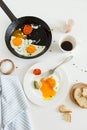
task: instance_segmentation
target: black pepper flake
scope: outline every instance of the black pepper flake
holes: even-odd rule
[[[73,65],[74,66],[75,66],[74,62]]]
[[[83,71],[86,72],[87,72],[87,70]]]
[[[16,68],[18,68],[17,65]]]
[[[83,71],[83,69],[80,70]]]
[[[52,50],[49,50],[49,52],[52,52]]]
[[[78,80],[75,81],[78,82]]]
[[[53,43],[57,42],[55,41],[54,39]]]

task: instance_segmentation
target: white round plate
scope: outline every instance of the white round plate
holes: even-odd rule
[[[60,78],[60,86],[59,90],[58,90],[56,95],[53,99],[49,100],[44,100],[42,94],[40,90],[34,88],[34,80],[35,80],[39,81],[37,80],[41,79],[41,75],[37,76],[39,75],[34,75],[33,72],[33,70],[37,68],[41,69],[42,73],[43,73],[42,75],[47,71],[53,67],[54,66],[49,64],[48,66],[46,63],[42,62],[41,63],[37,63],[33,65],[33,66],[29,68],[24,77],[23,85],[25,93],[27,97],[32,103],[42,106],[50,106],[50,105],[52,106],[57,105],[66,97],[68,90],[69,84],[67,75],[65,71],[60,67],[56,70],[54,74],[56,74],[56,77],[57,75],[59,80]]]

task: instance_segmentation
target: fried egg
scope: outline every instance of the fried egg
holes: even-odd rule
[[[25,49],[26,47],[24,43],[25,42],[24,39],[17,37],[12,36],[10,42],[11,46],[15,51],[16,52],[21,55],[23,55],[25,53]]]
[[[45,100],[49,100],[53,98],[55,96],[59,89],[60,85],[60,80],[58,76],[59,75],[53,74],[48,77],[47,78],[43,78],[40,80],[41,84],[40,90],[42,93],[43,97]]]
[[[12,48],[16,49],[17,48],[22,46],[24,41],[24,39],[17,37],[12,36],[11,39],[10,43],[11,43]]]
[[[35,45],[33,44],[33,40],[29,39],[28,41],[28,39],[24,39],[19,37],[16,37],[12,36],[10,42],[11,46],[17,53],[21,55],[29,57],[27,56],[31,56],[31,57],[36,55],[42,52],[45,48],[45,46],[41,46]]]

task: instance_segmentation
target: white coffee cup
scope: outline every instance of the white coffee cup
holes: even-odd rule
[[[59,47],[62,52],[72,52],[76,47],[76,43],[77,45],[75,37],[71,35],[66,35],[62,36],[59,40],[58,45],[59,43]]]

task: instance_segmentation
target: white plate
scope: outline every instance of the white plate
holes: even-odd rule
[[[68,80],[66,72],[60,67],[57,69],[55,73],[56,77],[58,76],[58,79],[60,79],[60,87],[56,95],[53,99],[49,100],[44,100],[42,94],[40,90],[35,89],[33,84],[34,82],[34,80],[39,80],[41,77],[41,75],[39,76],[36,75],[36,77],[33,73],[33,71],[35,68],[39,68],[43,71],[41,72],[44,73],[49,70],[49,69],[53,67],[54,66],[49,64],[48,66],[46,63],[40,62],[42,63],[37,63],[33,65],[33,66],[29,68],[25,75],[23,83],[24,90],[26,95],[29,100],[35,104],[42,106],[50,106],[50,105],[52,106],[57,105],[66,97],[68,90],[69,83]]]

